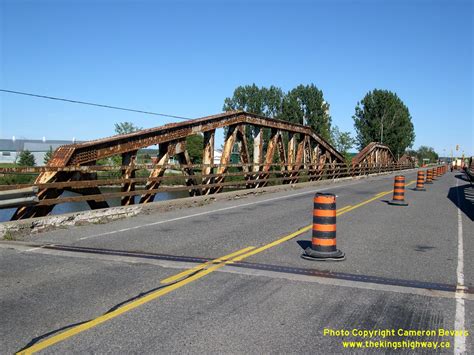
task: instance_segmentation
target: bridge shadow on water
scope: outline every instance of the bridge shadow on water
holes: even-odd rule
[[[474,187],[469,183],[463,185],[451,187],[448,193],[447,197],[472,221],[474,221]],[[462,175],[456,175],[456,178],[460,179],[464,181],[469,180]]]

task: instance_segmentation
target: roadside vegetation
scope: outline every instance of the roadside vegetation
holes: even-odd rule
[[[438,154],[436,153],[432,147],[424,146],[420,146],[418,150],[411,150],[407,151],[407,154],[416,158],[418,161],[419,166],[422,166],[423,162],[433,163],[437,161],[439,158]]]

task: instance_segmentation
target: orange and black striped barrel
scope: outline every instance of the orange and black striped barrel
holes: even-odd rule
[[[389,202],[390,204],[395,205],[405,206],[409,205],[405,202],[405,177],[402,175],[396,175],[394,181],[393,198],[391,202]]]
[[[417,179],[416,186],[415,190],[420,191],[425,191],[424,184],[425,180],[424,176],[424,172],[421,170],[419,170],[417,174]]]
[[[432,184],[432,174],[433,174],[431,169],[428,169],[426,172],[426,184]]]
[[[337,249],[336,240],[336,197],[334,194],[326,193],[316,193],[314,197],[312,233],[311,247],[308,247],[303,254],[302,257],[306,259],[317,260],[333,260],[335,261],[344,260],[345,256],[344,253]]]
[[[441,168],[439,167],[436,168],[437,176],[441,176],[442,175],[441,172]]]
[[[336,249],[336,197],[332,194],[325,194],[317,193],[314,198],[313,218],[312,237],[312,246],[313,250],[328,252],[335,251]]]
[[[432,170],[432,180],[437,180],[437,170],[434,168],[430,169]]]

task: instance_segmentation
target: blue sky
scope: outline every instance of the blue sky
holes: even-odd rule
[[[458,143],[466,154],[474,155],[473,100],[473,6],[471,1],[375,1],[104,1],[48,1],[0,0],[0,62],[0,88],[160,112],[195,118],[220,112],[225,98],[239,85],[255,83],[260,86],[276,85],[286,91],[300,84],[313,83],[323,90],[326,100],[330,103],[333,122],[343,130],[353,131],[354,105],[370,90],[377,88],[395,91],[410,109],[416,133],[415,149],[421,145],[433,146],[440,154],[448,154]],[[151,127],[174,121],[166,118],[116,111],[0,93],[0,138],[13,137],[84,140],[112,135],[114,122],[131,121],[142,127]]]

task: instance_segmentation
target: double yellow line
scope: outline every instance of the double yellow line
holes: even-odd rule
[[[197,280],[225,265],[226,261],[236,256],[255,248],[256,247],[248,247],[238,251],[211,261],[200,265],[187,271],[189,275],[194,272],[198,272],[182,280],[164,287],[145,296],[135,301],[129,303],[111,312],[102,315],[94,319],[72,328],[66,331],[51,337],[17,353],[18,354],[32,354],[69,338],[82,332],[92,328],[151,301],[167,294],[196,280]],[[178,278],[182,278],[185,272],[173,276]],[[206,266],[211,265],[210,268]],[[192,273],[188,271],[193,270]]]
[[[18,354],[32,354],[65,340],[73,336],[97,326],[118,316],[165,295],[205,276],[228,264],[241,261],[247,258],[292,239],[303,233],[308,232],[312,227],[312,223],[290,234],[261,247],[257,248],[253,246],[247,247],[240,250],[194,267],[162,280],[163,288],[155,291],[137,300],[131,302],[111,312],[105,314],[44,340],[17,353]],[[392,192],[392,190],[379,193],[372,198],[353,206],[346,206],[338,210],[336,214],[338,216],[358,208]],[[412,185],[416,181],[412,181],[405,186]]]

